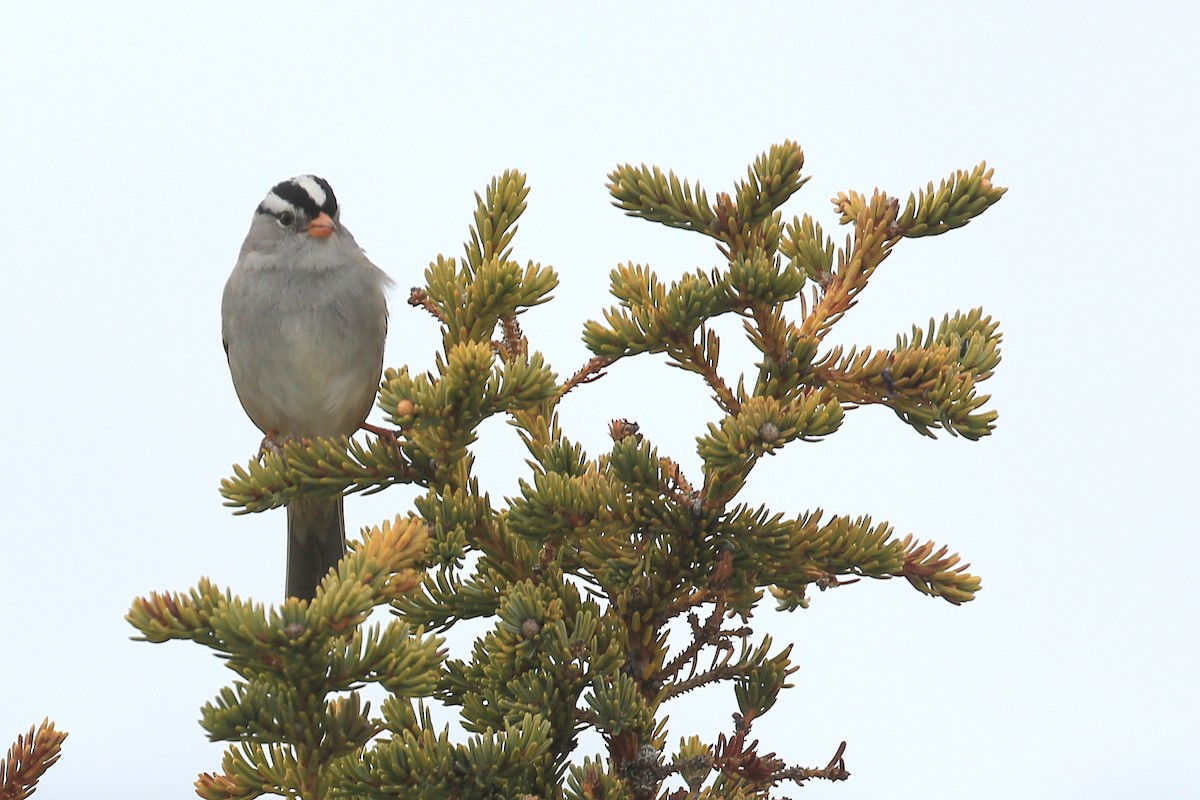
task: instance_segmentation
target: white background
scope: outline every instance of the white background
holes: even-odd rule
[[[718,258],[708,239],[627,218],[609,205],[604,176],[618,162],[660,164],[717,191],[731,187],[755,155],[787,137],[803,144],[812,181],[784,209],[836,223],[828,198],[843,189],[909,191],[986,158],[1009,195],[973,224],[940,238],[903,242],[835,333],[835,341],[886,346],[912,323],[980,305],[1003,322],[1004,360],[990,384],[1000,428],[988,441],[924,440],[883,409],[859,409],[827,443],[792,446],[760,465],[744,497],[787,512],[868,513],[962,552],[985,581],[978,600],[960,609],[919,595],[902,582],[868,582],[816,596],[810,611],[755,617],[779,642],[797,640],[795,686],[755,731],[790,763],[822,765],[845,738],[851,781],[803,790],[811,798],[1195,797],[1196,640],[1194,455],[1197,132],[1197,10],[1188,3],[915,3],[443,4],[434,12],[398,4],[261,4],[5,3],[0,36],[3,101],[0,126],[0,419],[4,424],[0,692],[0,748],[47,714],[71,734],[37,797],[189,797],[196,772],[219,769],[220,751],[197,726],[198,707],[234,676],[198,646],[135,644],[123,616],[135,595],[188,588],[203,574],[243,596],[272,601],[282,592],[283,514],[231,517],[215,487],[260,441],[232,393],[219,338],[219,295],[255,206],[274,182],[307,171],[327,176],[361,245],[396,279],[387,363],[430,369],[438,338],[429,318],[403,302],[431,258],[460,254],[475,192],[508,166],[526,171],[533,189],[514,251],[560,271],[556,302],[525,315],[529,339],[564,376],[586,361],[581,325],[608,306],[608,270],[626,259],[651,264],[665,280]],[[694,437],[719,415],[698,378],[640,358],[568,398],[565,427],[594,454],[607,448],[606,421],[627,416],[698,481]],[[496,501],[514,492],[524,456],[511,429],[498,420],[484,429],[479,474]],[[671,739],[728,730],[732,694],[723,686],[671,707]],[[403,488],[346,503],[352,529],[410,507],[413,491]],[[726,374],[750,355],[728,325]]]

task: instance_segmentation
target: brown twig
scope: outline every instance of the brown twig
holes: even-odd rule
[[[681,506],[690,506],[696,493],[693,487],[684,475],[678,463],[666,456],[661,456],[659,460],[663,472],[666,476],[666,482],[663,488],[663,493],[671,498]]]
[[[723,597],[719,597],[713,611],[703,624],[698,623],[698,617],[694,612],[688,614],[688,622],[692,629],[692,641],[674,658],[661,668],[660,675],[663,680],[673,680],[690,662],[691,666],[689,677],[694,676],[700,652],[705,645],[716,645],[721,616],[724,608]]]
[[[717,658],[720,653],[726,654],[722,664],[727,664],[733,653],[732,638],[744,639],[752,633],[752,629],[747,626],[734,629],[721,630],[720,624],[726,613],[726,599],[724,593],[716,595],[716,600],[712,612],[703,624],[699,624],[697,615],[693,613],[688,614],[688,622],[692,629],[692,642],[673,659],[661,669],[660,676],[665,680],[677,677],[684,667],[690,665],[688,682],[695,677],[701,651],[704,646],[716,647],[710,671],[718,666]]]
[[[728,740],[723,734],[719,736],[713,759],[713,766],[723,773],[743,779],[758,787],[768,787],[779,783],[784,780],[790,780],[800,784],[813,779],[822,779],[831,781],[845,781],[851,774],[845,769],[844,754],[847,742],[841,742],[833,757],[824,768],[789,767],[772,752],[761,756],[756,752],[758,740],[745,744],[745,732],[740,732]]]
[[[613,363],[615,359],[603,357],[593,357],[569,379],[560,387],[559,396],[563,396],[577,386],[595,381],[607,374],[603,371]]]
[[[799,783],[816,778],[832,781],[845,781],[850,777],[850,773],[846,770],[844,759],[847,743],[843,741],[826,767],[820,769],[795,767],[784,769],[777,773],[777,780],[791,780]]]
[[[509,315],[501,318],[500,323],[502,334],[502,340],[492,342],[493,346],[505,361],[528,353],[528,341],[523,333],[516,315]]]
[[[745,669],[729,663],[733,657],[732,643],[726,643],[726,647],[722,647],[719,643],[714,654],[714,664],[704,672],[693,675],[687,679],[674,683],[663,695],[664,700],[671,699],[711,683],[741,677],[744,673]]]
[[[446,324],[445,318],[424,289],[420,287],[411,287],[410,294],[408,302],[411,306],[424,308],[427,312],[440,322]]]
[[[757,786],[770,786],[778,781],[777,774],[786,768],[786,763],[777,758],[774,752],[763,755],[757,753],[758,740],[746,744],[744,729],[728,740],[723,734],[718,737],[718,741],[714,751],[713,766],[722,773],[745,780]]]
[[[706,358],[703,345],[692,341],[674,341],[666,351],[668,356],[684,369],[701,375],[713,391],[718,405],[727,413],[735,415],[740,412],[740,402],[732,391],[717,372],[716,367]]]

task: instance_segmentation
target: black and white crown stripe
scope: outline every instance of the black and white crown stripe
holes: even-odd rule
[[[325,179],[312,175],[302,175],[281,182],[274,186],[259,205],[257,212],[277,217],[285,211],[290,211],[309,220],[314,219],[321,211],[336,219],[338,208],[336,198],[330,185]]]

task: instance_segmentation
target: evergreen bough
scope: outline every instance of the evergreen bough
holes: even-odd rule
[[[840,428],[847,410],[880,403],[924,436],[939,430],[974,440],[991,433],[997,416],[976,389],[1000,362],[998,324],[977,309],[914,326],[889,349],[827,347],[824,340],[898,242],[963,226],[1003,196],[985,163],[900,200],[882,192],[839,194],[833,201],[847,235],[839,245],[809,214],[785,222],[779,209],[805,182],[801,147],[787,140],[758,157],[732,192],[715,194],[655,167],[622,165],[610,174],[609,191],[626,214],[711,237],[722,263],[665,282],[648,266],[628,262],[610,273],[615,305],[583,327],[592,360],[565,380],[552,371],[521,331],[519,315],[549,300],[559,278],[549,266],[515,261],[511,247],[528,193],[522,173],[505,171],[478,197],[464,259],[437,257],[409,298],[440,326],[443,344],[431,372],[387,369],[377,401],[396,432],[367,438],[293,442],[235,469],[220,491],[239,514],[283,506],[297,493],[375,492],[397,483],[420,486],[414,509],[366,532],[308,602],[290,599],[275,608],[247,602],[205,580],[189,591],[136,598],[127,618],[148,642],[189,639],[212,648],[239,677],[202,710],[201,723],[212,739],[231,742],[219,773],[199,776],[200,797],[403,798],[630,798],[767,798],[782,783],[846,779],[843,742],[823,767],[791,766],[750,739],[752,727],[789,685],[791,648],[754,635],[748,621],[768,590],[783,611],[806,607],[808,587],[829,588],[868,578],[902,577],[920,592],[961,605],[981,587],[956,554],[867,517],[826,516],[820,509],[792,514],[736,502],[757,460],[795,441],[820,440]],[[628,419],[611,420],[612,449],[592,457],[562,430],[557,405],[623,359],[654,352],[704,381],[720,414],[696,439],[703,474],[691,479]],[[498,414],[516,428],[529,456],[518,494],[497,507],[478,484],[472,450],[480,424]],[[665,714],[670,700],[714,682],[731,684],[737,707],[730,729],[712,742],[687,734],[670,746]],[[711,322],[735,314],[761,359],[731,386],[720,377],[721,341]],[[492,622],[465,658],[449,658],[439,634],[473,617]],[[435,730],[429,703],[458,707],[463,736]],[[598,732],[605,752],[576,756],[580,735]],[[358,692],[373,682],[388,694],[376,713]],[[367,621],[379,605],[395,614],[386,626]]]

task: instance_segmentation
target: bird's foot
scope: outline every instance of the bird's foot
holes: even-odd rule
[[[380,439],[384,441],[393,447],[398,448],[401,446],[397,436],[397,432],[390,429],[364,422],[360,425],[360,429],[376,435]]]
[[[296,441],[300,438],[293,435],[288,435],[281,437],[274,431],[268,431],[261,441],[258,459],[261,462],[268,451],[279,457],[283,457],[285,445],[290,441]]]

